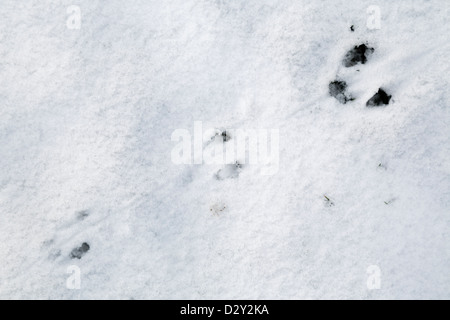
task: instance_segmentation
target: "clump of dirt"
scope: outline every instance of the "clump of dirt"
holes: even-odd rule
[[[343,61],[344,66],[347,67],[351,67],[358,64],[359,63],[365,64],[369,55],[374,52],[374,48],[371,48],[363,44],[360,45],[355,47],[349,51],[347,53]]]
[[[390,100],[392,96],[387,94],[383,89],[379,88],[378,92],[371,98],[367,101],[366,106],[368,107],[372,107],[379,106],[388,105]]]

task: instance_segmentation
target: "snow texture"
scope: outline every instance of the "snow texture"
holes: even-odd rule
[[[372,1],[222,0],[131,0],[25,1],[1,0],[0,7],[0,299],[304,299],[412,299],[450,299],[450,45],[449,0],[375,1],[380,10],[380,29],[367,28]],[[242,128],[280,129],[279,171],[266,177],[253,165],[175,165],[171,160],[171,134],[177,129],[193,130],[194,120],[219,130]],[[363,43],[375,49],[365,63],[346,68],[342,62],[349,50]],[[355,100],[342,104],[329,94],[329,83],[342,78]],[[368,109],[365,104],[381,87],[392,96],[388,106]],[[66,285],[70,265],[80,268],[81,288],[73,291]],[[80,29],[67,27],[71,4],[81,8]],[[381,283],[378,290],[368,286],[371,266],[379,266]]]

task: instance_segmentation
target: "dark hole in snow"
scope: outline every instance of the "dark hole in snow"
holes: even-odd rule
[[[355,30],[354,26],[353,24],[350,28],[350,29],[353,33]]]
[[[392,96],[387,94],[384,90],[380,88],[376,94],[371,98],[367,101],[366,106],[370,107],[386,105],[390,103],[389,102]]]
[[[374,52],[374,48],[367,47],[365,44],[362,44],[358,46],[355,46],[352,50],[348,51],[343,61],[344,66],[347,67],[351,67],[359,63],[365,64],[367,62],[367,58],[369,54]]]
[[[226,142],[230,140],[231,138],[231,136],[226,132],[228,131],[223,131],[221,134],[222,137],[224,142]]]
[[[72,259],[76,259],[74,258],[80,259],[89,251],[90,247],[88,243],[84,242],[80,247],[76,248],[75,248],[71,251],[70,256]]]
[[[329,83],[329,93],[331,96],[336,98],[340,103],[344,104],[348,101],[355,100],[352,98],[347,96],[346,91],[347,85],[345,81],[341,81],[337,80]]]

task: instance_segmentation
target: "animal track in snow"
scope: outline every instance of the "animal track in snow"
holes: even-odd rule
[[[335,80],[337,81],[330,82],[329,87],[329,91],[330,95],[336,98],[340,103],[344,104],[348,101],[352,101],[354,99],[347,95],[346,91],[347,85],[345,81]]]
[[[236,162],[235,164],[230,164],[219,170],[218,171],[215,175],[216,179],[219,180],[231,179],[238,178],[241,171],[242,166],[240,163]]]
[[[88,218],[91,214],[91,211],[88,209],[82,209],[84,210],[75,211],[68,221],[61,223],[58,227],[53,237],[47,240],[42,243],[42,250],[46,252],[50,260],[54,260],[62,256],[64,251],[60,248],[65,245],[75,234],[79,233],[80,228],[86,228],[86,223],[84,220]],[[68,254],[71,259],[80,259],[90,250],[90,246],[87,242],[83,242],[80,246],[75,248]]]
[[[369,107],[374,107],[379,106],[388,105],[390,100],[392,96],[387,94],[384,90],[380,88],[376,94],[371,98],[367,101],[366,106]]]
[[[90,246],[88,243],[84,242],[80,247],[75,248],[71,251],[70,256],[72,259],[76,259],[74,258],[80,259],[90,250]]]
[[[210,213],[211,211],[214,215],[219,216],[220,213],[224,212],[227,208],[227,206],[222,202],[219,201],[214,203],[210,206]]]
[[[348,68],[354,66],[358,64],[364,64],[368,61],[368,57],[375,51],[375,49],[365,44],[361,44],[356,46],[352,49],[347,52],[342,62],[344,66]],[[345,104],[349,101],[356,100],[347,93],[347,83],[342,80],[336,80],[329,83],[329,94],[340,102],[340,103]],[[383,89],[379,88],[378,92],[367,101],[366,104],[367,107],[372,107],[388,105],[392,96],[387,94]],[[352,24],[351,30],[354,31],[354,27]],[[355,71],[359,71],[359,69]]]
[[[374,48],[370,48],[364,44],[359,45],[355,47],[347,52],[343,61],[344,66],[348,68],[358,64],[358,63],[365,64],[367,61],[370,54],[374,52]]]

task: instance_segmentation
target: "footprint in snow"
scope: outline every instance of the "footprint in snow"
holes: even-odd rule
[[[353,67],[358,64],[365,64],[370,56],[375,50],[375,49],[365,44],[355,45],[351,50],[349,50],[346,54],[342,62],[343,65],[347,68]],[[347,83],[342,80],[336,80],[329,83],[329,94],[340,102],[340,103],[345,104],[349,101],[356,100],[347,93]],[[367,107],[374,107],[388,105],[390,101],[392,96],[387,93],[383,88],[379,88],[378,92],[367,101],[366,104]],[[351,26],[351,31],[354,31],[354,25]],[[359,71],[359,69],[355,71]]]

